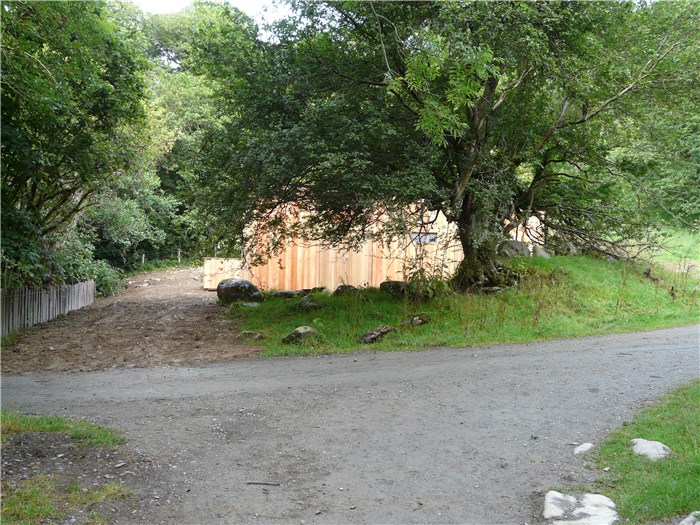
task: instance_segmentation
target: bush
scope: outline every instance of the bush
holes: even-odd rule
[[[106,297],[118,294],[121,290],[123,286],[123,273],[119,270],[111,266],[107,261],[101,260],[90,261],[90,266],[88,272],[90,277],[95,280],[97,295],[100,297]]]

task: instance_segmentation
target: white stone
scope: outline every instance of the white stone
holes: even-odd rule
[[[683,520],[677,525],[696,525],[700,523],[700,511],[695,511],[689,515]]]
[[[579,454],[585,453],[591,450],[594,446],[592,443],[583,443],[574,449],[574,454],[578,455]]]
[[[669,447],[662,443],[657,441],[650,441],[640,438],[636,438],[631,440],[633,444],[633,452],[639,455],[645,456],[649,459],[654,461],[666,458],[672,453]]]
[[[545,497],[543,517],[546,519],[550,519],[564,516],[567,509],[576,505],[576,497],[565,495],[556,491],[548,491]]]
[[[543,517],[548,520],[553,520],[551,525],[612,525],[618,518],[614,502],[605,496],[597,494],[585,494],[579,498],[554,491],[546,493]]]

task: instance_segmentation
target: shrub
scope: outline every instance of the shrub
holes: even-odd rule
[[[89,276],[95,280],[97,294],[100,298],[118,294],[121,290],[123,285],[123,273],[119,270],[111,266],[107,261],[101,260],[96,260],[90,262]]]

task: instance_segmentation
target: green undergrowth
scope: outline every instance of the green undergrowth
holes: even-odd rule
[[[337,297],[322,293],[313,294],[313,299],[322,305],[320,309],[307,311],[300,308],[299,299],[271,299],[254,308],[237,304],[231,305],[230,314],[242,320],[242,329],[262,333],[266,356],[344,352],[367,348],[386,350],[416,349],[446,346],[456,347],[533,341],[617,332],[646,330],[691,324],[699,322],[697,280],[661,270],[655,273],[659,280],[651,280],[643,275],[643,269],[590,257],[568,256],[563,257],[523,259],[517,261],[526,277],[520,285],[493,295],[447,294],[423,303],[396,299],[376,289],[367,289],[355,294]],[[282,338],[301,324],[318,329],[319,338],[297,345],[281,344]],[[396,329],[374,345],[359,344],[357,340],[364,333],[383,324]],[[408,327],[402,322],[417,313],[425,313],[432,319],[429,324]]]
[[[12,410],[2,409],[0,413],[0,434],[3,440],[14,434],[26,432],[48,432],[68,434],[73,439],[79,440],[84,446],[100,446],[115,447],[126,442],[125,438],[115,430],[95,425],[85,421],[68,419],[53,415],[27,415]]]
[[[612,434],[596,453],[595,458],[598,469],[610,468],[596,483],[596,490],[608,496],[615,502],[624,523],[645,524],[687,515],[700,509],[700,381],[697,380],[663,397],[658,404],[639,413],[632,423],[624,426]],[[651,461],[632,452],[630,442],[634,437],[663,442],[672,450],[672,455],[665,460]]]

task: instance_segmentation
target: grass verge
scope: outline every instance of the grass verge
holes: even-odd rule
[[[595,457],[598,468],[610,468],[605,477],[596,482],[596,490],[606,495],[615,501],[624,523],[642,524],[686,515],[700,509],[700,379],[663,397],[658,404],[643,411],[629,424],[616,431],[598,450]],[[670,447],[674,454],[667,459],[655,462],[634,454],[631,449],[630,440],[638,437],[661,442]]]
[[[438,297],[424,304],[396,299],[376,289],[368,289],[356,294],[336,297],[321,293],[313,296],[322,308],[309,311],[303,309],[299,299],[271,299],[254,308],[234,304],[229,313],[242,320],[242,329],[260,332],[264,335],[265,356],[345,352],[369,347],[356,342],[362,334],[382,324],[390,325],[396,329],[370,348],[382,350],[418,349],[445,346],[455,347],[524,342],[618,332],[646,330],[699,323],[697,280],[660,270],[656,282],[644,276],[643,269],[590,257],[569,256],[563,257],[523,259],[516,262],[528,276],[520,286],[492,295],[455,294]],[[280,340],[301,324],[318,329],[319,338],[299,345],[283,345]],[[433,321],[421,326],[406,326],[402,322],[418,312],[427,314]]]
[[[17,524],[51,522],[65,517],[83,508],[107,502],[130,497],[132,492],[124,488],[121,483],[108,483],[92,489],[84,490],[77,484],[71,484],[65,490],[61,489],[57,476],[44,475],[37,476],[14,483],[3,481],[2,486],[2,523]],[[107,522],[104,516],[96,512],[92,512],[87,515],[86,523],[95,525]]]
[[[41,474],[26,479],[14,480],[2,479],[1,521],[8,524],[51,523],[61,520],[82,509],[91,508],[101,503],[114,501],[130,497],[132,492],[116,482],[85,488],[78,483],[64,483],[58,474]],[[52,415],[35,416],[23,414],[12,410],[2,409],[0,413],[0,434],[3,440],[12,435],[30,432],[65,433],[85,446],[106,447],[115,447],[125,442],[124,437],[114,430],[94,425],[84,421],[75,421]],[[105,517],[97,512],[91,511],[87,513],[85,524],[99,525],[107,522]]]
[[[115,430],[94,425],[85,421],[75,421],[52,415],[45,415],[37,416],[24,414],[3,408],[0,412],[0,434],[3,440],[10,435],[25,432],[51,432],[68,434],[72,438],[78,440],[86,446],[104,446],[113,447],[125,443],[125,438]]]

